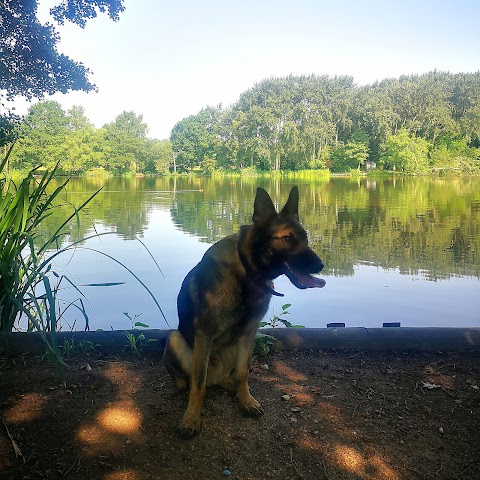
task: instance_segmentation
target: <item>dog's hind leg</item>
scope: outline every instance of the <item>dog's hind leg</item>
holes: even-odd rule
[[[199,433],[201,429],[201,410],[203,405],[206,389],[206,380],[209,361],[212,345],[212,341],[210,337],[202,332],[197,330],[195,336],[192,363],[192,369],[190,379],[190,387],[188,405],[179,426],[177,430],[180,436],[184,438],[191,438]]]
[[[247,332],[239,338],[238,345],[237,361],[234,375],[237,388],[236,396],[244,413],[248,415],[255,416],[263,415],[263,410],[259,402],[251,395],[248,384],[249,367],[256,333],[256,329],[252,329],[252,331]]]
[[[192,369],[192,365],[193,351],[179,331],[174,331],[169,336],[165,348],[163,356],[164,363],[168,372],[169,372],[178,389],[185,389],[188,385]]]

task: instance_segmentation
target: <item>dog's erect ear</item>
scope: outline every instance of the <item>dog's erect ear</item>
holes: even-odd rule
[[[290,215],[295,217],[298,219],[299,192],[297,186],[293,186],[291,190],[287,201],[280,214],[283,215]]]
[[[254,203],[254,212],[252,217],[253,223],[265,223],[272,219],[277,213],[274,206],[272,201],[268,193],[262,188],[258,187]]]

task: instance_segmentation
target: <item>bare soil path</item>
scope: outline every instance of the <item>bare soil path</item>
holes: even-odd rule
[[[338,480],[371,479],[379,480],[444,479],[478,480],[480,476],[480,352],[413,353],[340,351],[336,352],[278,352],[252,364],[251,390],[264,407],[265,415],[259,419],[244,418],[230,393],[217,389],[209,389],[203,413],[203,432],[190,442],[176,437],[175,427],[186,405],[187,394],[176,392],[162,364],[160,355],[108,357],[96,355],[69,358],[72,368],[66,370],[66,389],[62,384],[60,375],[52,365],[33,356],[16,357],[0,373],[0,479],[67,479],[136,480],[159,479],[311,479]]]

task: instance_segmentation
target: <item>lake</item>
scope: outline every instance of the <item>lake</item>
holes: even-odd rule
[[[86,297],[85,305],[89,315],[90,329],[128,329],[135,320],[156,328],[169,328],[148,293],[127,270],[103,254],[111,256],[126,266],[145,283],[157,299],[171,328],[177,327],[176,297],[183,279],[211,244],[224,236],[237,231],[240,225],[251,222],[256,187],[261,186],[269,192],[275,204],[282,207],[292,186],[298,184],[300,192],[300,216],[313,248],[326,264],[321,276],[328,282],[324,289],[298,290],[285,278],[276,279],[275,290],[284,294],[283,298],[273,297],[267,318],[280,313],[282,304],[291,303],[289,321],[309,327],[324,327],[331,322],[343,322],[348,326],[382,327],[383,322],[400,322],[402,326],[448,326],[463,327],[480,326],[480,178],[339,178],[304,180],[261,178],[138,177],[134,178],[80,178],[70,180],[65,198],[76,206],[102,185],[103,189],[87,208],[79,229],[73,223],[64,244],[98,233],[112,232],[87,241],[73,252],[64,254],[55,261],[55,270],[73,280]],[[85,324],[80,315],[70,308],[61,328],[84,330]],[[61,296],[68,302],[80,296],[73,288],[65,288]],[[127,282],[121,286],[99,287],[83,285],[106,282]],[[63,214],[60,208],[52,215],[50,228]],[[154,257],[162,271],[157,268],[150,255]]]

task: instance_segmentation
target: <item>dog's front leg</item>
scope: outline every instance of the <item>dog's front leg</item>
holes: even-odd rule
[[[247,332],[239,339],[238,346],[238,352],[235,373],[235,382],[237,386],[237,390],[236,395],[239,402],[244,413],[248,415],[255,416],[263,415],[264,412],[259,402],[251,395],[248,384],[249,369],[254,342],[255,341],[256,329]]]
[[[200,433],[201,427],[201,412],[206,390],[206,379],[209,360],[212,344],[212,340],[206,335],[198,330],[195,335],[193,353],[193,361],[190,382],[190,387],[188,405],[178,428],[178,432],[180,436],[187,439],[191,438]]]

